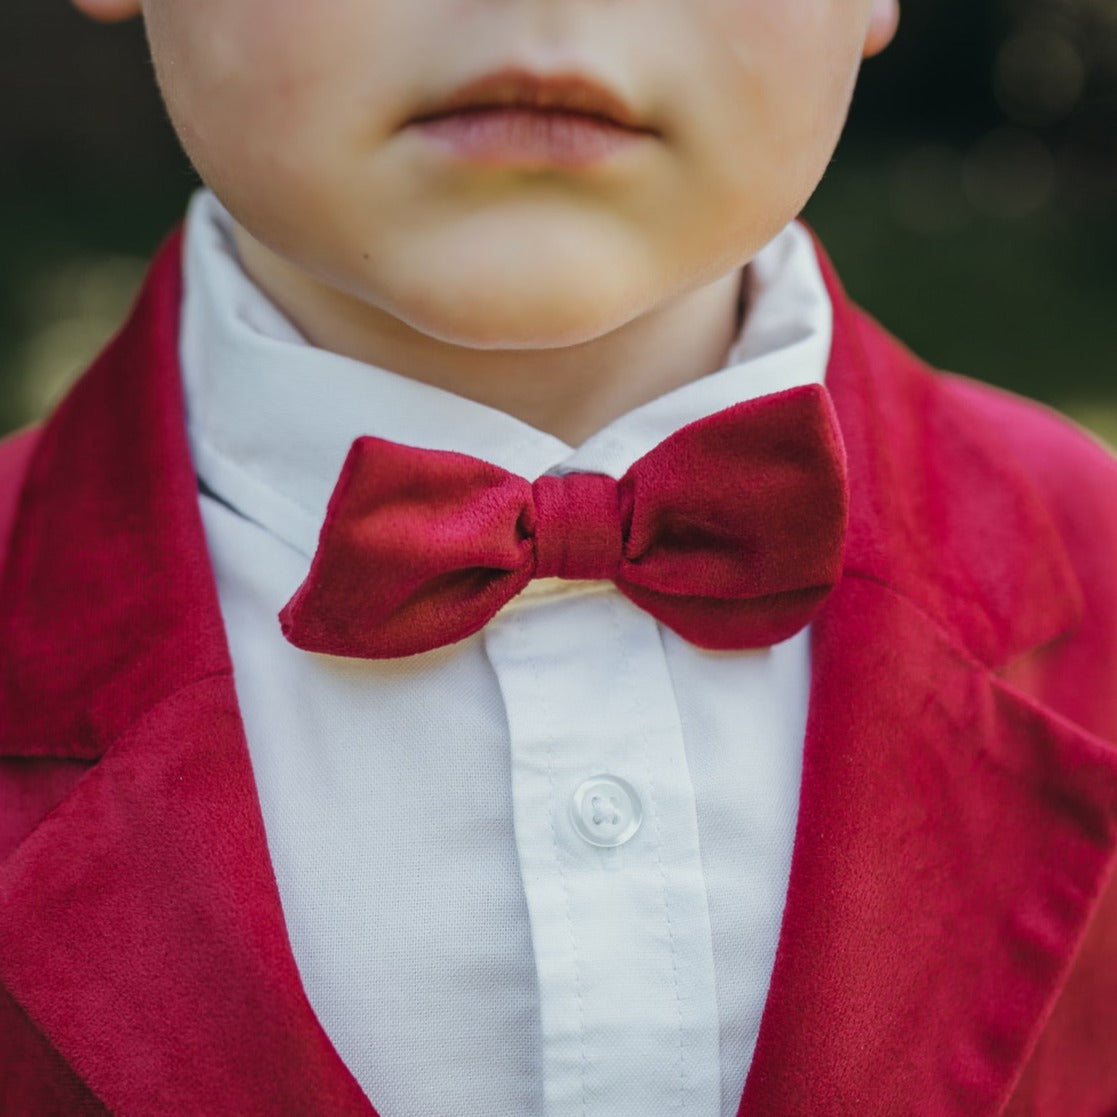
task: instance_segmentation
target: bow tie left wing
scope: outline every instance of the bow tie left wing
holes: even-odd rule
[[[306,580],[279,615],[285,637],[299,648],[328,654],[372,658],[406,656],[465,638],[480,629],[502,604],[521,590],[532,574],[531,544],[519,526],[531,499],[531,485],[522,478],[478,459],[451,452],[422,450],[367,436],[354,441],[330,501],[319,544]]]

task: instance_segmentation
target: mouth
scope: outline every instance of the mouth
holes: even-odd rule
[[[502,109],[589,117],[614,127],[638,133],[654,134],[654,130],[642,124],[635,113],[621,97],[597,82],[577,74],[538,75],[526,70],[509,68],[485,76],[465,84],[440,103],[412,118],[411,123],[422,123],[465,112],[489,111]]]
[[[521,69],[506,69],[467,83],[441,102],[411,118],[407,124],[456,157],[482,166],[587,168],[603,162],[658,132],[644,123],[621,97],[594,81],[577,74],[538,75]]]

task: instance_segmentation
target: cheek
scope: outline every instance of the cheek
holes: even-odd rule
[[[352,25],[353,0],[343,0],[321,7],[298,0],[150,0],[147,15],[148,34],[159,80],[170,113],[184,145],[203,177],[217,188],[234,175],[266,173],[287,164],[295,171],[318,158],[314,144],[327,134],[333,103],[344,95],[337,64],[339,53],[358,31]]]
[[[721,77],[717,97],[722,124],[748,158],[760,155],[759,145],[774,156],[772,163],[785,165],[828,159],[847,111],[860,60],[869,0],[712,0],[708,6],[708,41],[716,45],[716,69]]]
[[[705,227],[691,239],[715,243],[719,237],[743,250],[754,251],[800,211],[828,165],[844,121],[859,62],[868,0],[690,0],[689,73],[678,80],[687,90],[685,116],[679,116],[679,162],[687,190],[700,197],[700,203],[683,209],[709,214]]]
[[[712,0],[710,7],[713,37],[711,41],[723,44],[723,53],[737,64],[744,75],[771,91],[772,97],[789,106],[833,102],[835,94],[844,94],[858,68],[871,0],[734,0]]]
[[[781,0],[779,4],[766,0],[709,0],[706,6],[721,21],[724,34],[733,42],[750,43],[765,53],[814,53],[820,46],[845,53],[864,37],[872,0]]]

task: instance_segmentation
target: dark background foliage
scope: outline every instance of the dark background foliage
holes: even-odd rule
[[[866,65],[844,141],[806,215],[828,245],[852,293],[929,360],[1056,404],[1112,441],[1117,435],[1117,0],[905,0],[902,33],[885,56]],[[161,110],[139,22],[113,28],[87,23],[62,0],[4,0],[0,9],[0,365],[0,432],[40,416],[118,323],[140,279],[145,258],[181,214],[196,181]]]

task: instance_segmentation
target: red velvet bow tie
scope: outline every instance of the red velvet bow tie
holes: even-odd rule
[[[279,615],[288,641],[305,650],[365,658],[405,657],[473,635],[533,578],[609,579],[633,602],[693,644],[712,649],[760,647],[788,638],[807,624],[839,577],[848,504],[844,448],[826,389],[812,385],[745,402],[682,428],[636,462],[620,480],[589,472],[540,477],[535,483],[465,454],[415,449],[368,436],[355,440],[335,488],[308,577]]]

